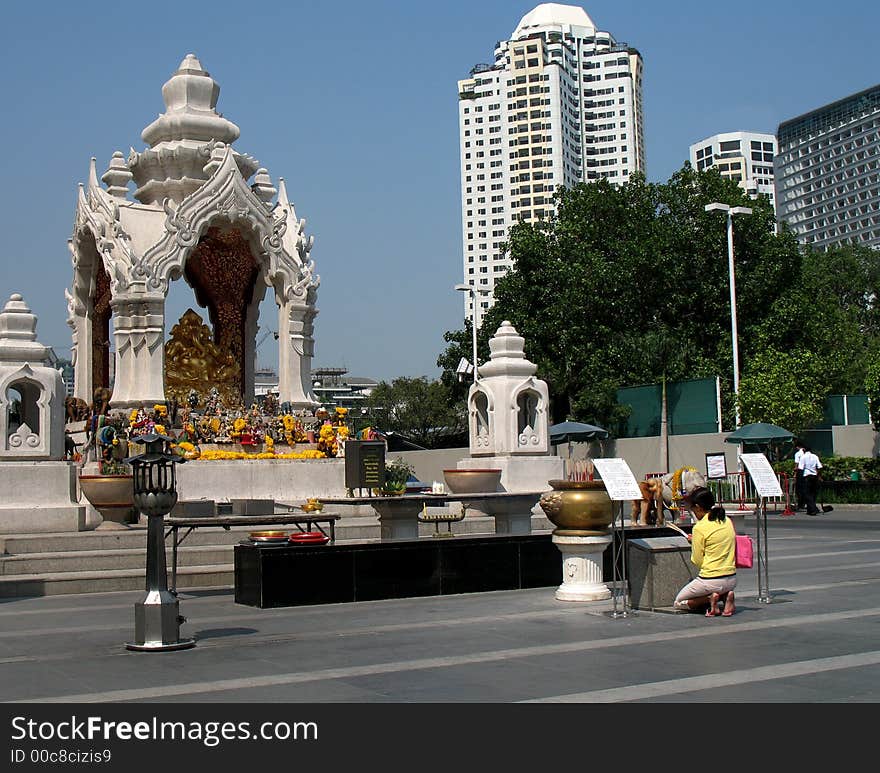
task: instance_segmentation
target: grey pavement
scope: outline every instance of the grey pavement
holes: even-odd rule
[[[133,605],[142,593],[128,592],[0,600],[0,699],[4,702],[214,702],[319,703],[496,702],[605,703],[628,702],[877,702],[880,692],[880,508],[838,508],[824,516],[768,516],[770,604],[757,601],[756,570],[739,570],[738,612],[731,618],[643,611],[614,618],[612,601],[585,603],[556,601],[553,588],[263,610],[234,604],[232,588],[181,591],[182,635],[197,637],[197,647],[180,652],[138,653],[123,648],[133,637]],[[749,515],[742,527],[754,535],[755,520]]]

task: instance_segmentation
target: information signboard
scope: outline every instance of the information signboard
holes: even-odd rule
[[[642,493],[632,472],[625,460],[616,458],[610,459],[594,459],[593,463],[605,485],[609,497],[614,501],[642,499]]]
[[[757,492],[762,497],[782,497],[782,491],[778,478],[769,461],[763,453],[745,453],[740,457],[751,477]]]
[[[345,445],[345,487],[350,490],[365,488],[369,489],[382,488],[385,482],[385,443],[381,441],[355,440],[348,440]]]
[[[712,480],[723,479],[727,477],[726,460],[726,456],[724,452],[716,452],[712,453],[706,453],[706,459],[707,479]]]

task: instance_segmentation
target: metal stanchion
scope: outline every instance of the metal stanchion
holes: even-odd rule
[[[619,513],[620,523],[618,527],[617,515],[612,522],[612,586],[613,610],[611,614],[612,618],[626,617],[637,614],[629,608],[627,586],[626,551],[625,526],[623,522],[624,502],[620,499],[619,506]],[[622,608],[618,612],[618,588],[621,588],[622,600]]]
[[[757,564],[758,602],[767,603],[771,602],[769,583],[768,558],[767,517],[767,511],[766,498],[761,497],[756,512],[756,530]]]

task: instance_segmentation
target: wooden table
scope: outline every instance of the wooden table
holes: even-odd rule
[[[532,510],[538,502],[544,491],[526,492],[506,492],[471,494],[446,494],[438,495],[426,493],[389,496],[323,498],[319,500],[322,504],[334,506],[347,505],[371,505],[377,513],[380,524],[380,535],[383,540],[418,539],[419,517],[425,506],[434,506],[460,502],[463,510],[473,508],[495,517],[495,534],[519,535],[530,534]]]
[[[329,538],[330,543],[335,543],[335,523],[340,518],[339,514],[322,512],[310,513],[296,513],[238,516],[225,515],[219,516],[168,517],[163,520],[167,530],[164,537],[172,536],[172,572],[170,590],[176,593],[176,582],[178,559],[178,547],[189,535],[193,530],[199,527],[219,526],[228,531],[234,526],[293,525],[302,533],[316,529]],[[182,536],[178,536],[181,528],[187,529]]]

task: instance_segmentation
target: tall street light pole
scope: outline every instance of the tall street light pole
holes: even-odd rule
[[[727,213],[727,231],[728,265],[730,296],[733,361],[733,384],[735,399],[735,413],[736,429],[741,425],[739,404],[738,400],[739,394],[739,363],[736,296],[734,259],[733,216],[737,214],[747,215],[752,213],[753,209],[746,207],[734,207],[718,202],[713,202],[705,206],[705,211],[722,211]]]
[[[455,290],[469,293],[472,300],[472,348],[473,382],[476,383],[477,379],[477,330],[476,326],[477,304],[477,290],[473,285],[461,283],[454,286]]]

